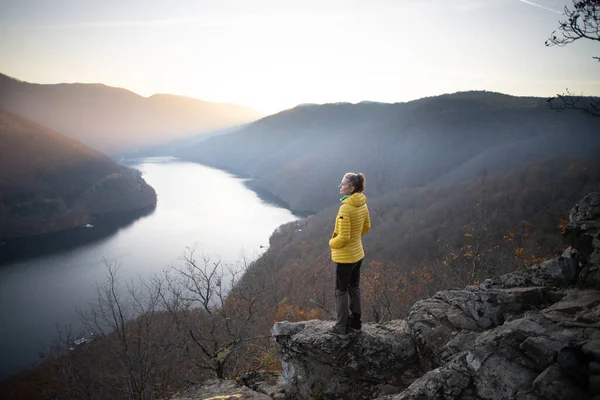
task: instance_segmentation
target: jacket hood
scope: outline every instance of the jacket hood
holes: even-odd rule
[[[366,196],[362,193],[355,193],[350,196],[342,201],[343,204],[347,204],[352,206],[355,207],[359,207],[365,204],[366,204],[367,200]]]

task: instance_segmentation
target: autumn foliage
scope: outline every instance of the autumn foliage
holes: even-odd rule
[[[564,245],[560,237],[560,229],[564,227],[569,210],[578,199],[600,186],[600,158],[585,161],[562,158],[500,176],[491,175],[476,181],[450,187],[405,190],[369,200],[373,229],[362,239],[367,256],[361,268],[361,282],[364,323],[376,323],[405,317],[415,301],[434,295],[436,291],[476,284],[499,274],[521,269],[560,253]],[[238,275],[231,290],[222,285],[228,271],[215,264],[187,258],[187,266],[181,266],[179,274],[200,274],[199,287],[210,288],[220,301],[211,303],[212,296],[191,296],[193,285],[186,290],[177,290],[177,279],[163,281],[162,292],[172,286],[163,299],[164,308],[119,325],[128,335],[121,336],[136,346],[128,349],[147,349],[148,353],[132,353],[127,356],[133,360],[154,360],[146,376],[141,394],[147,399],[168,395],[181,388],[213,376],[236,378],[245,371],[281,369],[270,333],[273,323],[277,321],[330,320],[334,319],[334,267],[327,244],[337,208],[333,206],[305,220],[282,225],[271,236],[269,249],[257,260],[245,266],[244,276]],[[128,372],[118,357],[111,356],[110,345],[119,343],[118,336],[107,334],[105,345],[98,341],[85,348],[51,362],[10,387],[26,393],[27,382],[36,385],[34,391],[50,393],[57,399],[70,397],[59,393],[81,394],[102,388],[98,393],[112,395],[129,385],[126,380]]]

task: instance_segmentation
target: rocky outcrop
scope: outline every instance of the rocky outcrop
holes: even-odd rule
[[[594,287],[600,289],[600,193],[592,193],[586,197],[572,209],[569,216],[571,221],[564,227],[563,234],[567,239],[572,247],[579,250],[583,267],[580,273],[579,282],[582,286]]]
[[[341,393],[358,393],[368,397],[372,396],[388,383],[406,386],[423,373],[418,362],[416,345],[408,330],[406,321],[392,321],[386,324],[366,326],[360,334],[338,336],[327,332],[332,328],[334,323],[315,320],[306,322],[294,323],[279,322],[275,324],[272,331],[281,350],[280,354],[283,367],[283,379],[300,398],[322,397],[327,398],[332,394]]]
[[[232,400],[236,399],[253,400],[270,400],[268,399],[283,400],[287,398],[284,392],[284,386],[281,374],[272,372],[261,371],[246,373],[240,380],[222,380],[216,379],[205,382],[201,385],[195,386],[183,392],[177,394],[170,400]]]
[[[294,323],[277,322],[271,331],[278,345],[286,391],[289,397],[335,399],[511,399],[539,400],[544,399],[600,399],[600,193],[592,193],[583,199],[570,213],[570,221],[563,232],[571,246],[560,256],[522,271],[518,271],[460,290],[443,291],[414,305],[406,320],[377,325],[365,324],[362,332],[339,337],[326,332],[333,322],[311,321]]]
[[[184,392],[178,394],[171,398],[171,400],[231,400],[235,399],[252,400],[268,400],[272,398],[265,394],[253,390],[245,386],[237,384],[235,381],[229,380],[214,380],[203,383],[204,385],[196,386]]]

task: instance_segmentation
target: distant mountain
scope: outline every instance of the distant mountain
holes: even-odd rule
[[[35,84],[19,81],[0,73],[0,107],[34,121],[64,134],[96,149],[110,154],[132,151],[153,145],[242,124],[256,120],[263,115],[251,109],[231,104],[208,102],[196,99],[165,94],[159,94],[146,98],[124,89],[97,84]]]
[[[548,109],[544,98],[517,97],[491,92],[462,92],[402,103],[390,104],[365,102],[357,104],[329,104],[297,107],[259,120],[236,132],[214,137],[177,151],[173,155],[253,177],[255,188],[269,191],[289,204],[293,210],[316,212],[337,201],[338,193],[336,187],[345,171],[364,172],[367,178],[367,192],[372,198],[398,189],[424,186],[437,187],[471,179],[484,172],[501,172],[557,155],[588,155],[600,147],[600,119],[586,116],[576,112],[558,112]]]
[[[93,215],[135,210],[155,206],[156,195],[153,189],[145,183],[138,171],[119,165],[106,156],[72,139],[5,110],[0,110],[0,240],[56,231],[88,223]]]

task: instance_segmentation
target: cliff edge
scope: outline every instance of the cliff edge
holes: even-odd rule
[[[461,290],[438,291],[433,297],[415,303],[406,319],[379,324],[365,324],[362,331],[344,336],[331,335],[327,331],[334,323],[314,320],[292,323],[283,321],[275,324],[272,329],[283,366],[284,389],[289,398],[358,399],[526,399],[531,400],[600,399],[600,193],[591,193],[572,209],[569,222],[562,232],[571,245],[561,256],[533,266],[526,270],[513,272]]]
[[[446,400],[513,399],[538,400],[600,400],[600,193],[590,193],[570,211],[570,221],[562,231],[570,246],[559,256],[521,271],[516,271],[463,289],[437,292],[433,297],[416,302],[405,320],[395,320],[380,324],[364,323],[362,331],[340,336],[329,333],[334,321],[277,322],[272,329],[283,369],[281,375],[254,372],[247,374],[239,381],[211,381],[175,396],[172,400],[186,400],[228,398],[245,399],[325,399]]]

